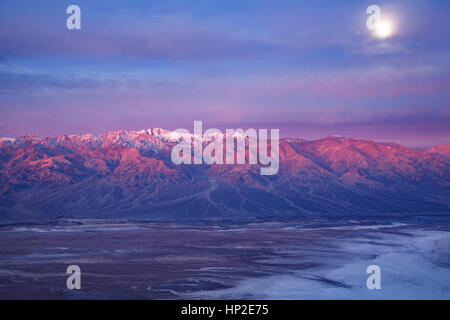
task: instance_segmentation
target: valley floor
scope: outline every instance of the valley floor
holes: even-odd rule
[[[429,221],[406,221],[378,224],[362,219],[333,222],[318,219],[310,222],[265,222],[246,224],[206,225],[196,226],[165,223],[141,223],[83,220],[43,225],[17,225],[0,227],[0,299],[262,299],[450,299],[450,224],[445,222],[433,223]],[[381,269],[381,290],[369,290],[366,286],[367,275],[366,268],[370,265],[378,265]],[[68,290],[66,268],[73,263],[81,268],[81,290]]]

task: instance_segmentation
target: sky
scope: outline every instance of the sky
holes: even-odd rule
[[[0,137],[15,137],[28,134],[42,136],[76,133],[102,133],[115,130],[136,130],[159,127],[171,130],[183,128],[193,131],[193,120],[202,120],[204,128],[255,128],[280,129],[280,136],[316,139],[335,134],[356,138],[395,142],[414,147],[424,147],[450,143],[450,4],[448,0],[365,1],[239,0],[201,0],[185,1],[163,0],[68,0],[0,0]],[[376,3],[381,9],[381,19],[391,21],[394,34],[381,40],[366,27],[367,7]],[[81,8],[81,30],[69,30],[66,26],[66,8],[73,3]]]

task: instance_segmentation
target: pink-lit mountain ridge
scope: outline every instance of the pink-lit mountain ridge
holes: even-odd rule
[[[115,217],[148,220],[183,220],[296,217],[346,215],[402,214],[420,212],[450,214],[450,145],[443,145],[423,150],[417,150],[390,143],[381,143],[333,136],[318,140],[284,139],[280,140],[280,170],[276,176],[260,176],[258,165],[174,165],[170,158],[171,150],[178,138],[175,133],[160,128],[137,131],[117,131],[99,135],[93,134],[65,135],[43,138],[28,136],[0,139],[0,221],[13,221],[51,219],[57,217],[102,218]]]

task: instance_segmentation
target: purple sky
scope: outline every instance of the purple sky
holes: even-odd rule
[[[279,128],[283,137],[319,138],[333,134],[382,141],[389,140],[416,147],[450,143],[450,2],[434,0],[381,1],[377,3],[361,1],[228,0],[164,1],[131,0],[127,1],[8,1],[0,1],[0,136],[16,137],[25,134],[44,136],[66,133],[106,132],[112,130],[160,127],[169,129],[184,128],[192,130],[193,120],[203,120],[204,128]],[[376,39],[366,27],[366,7],[376,3],[382,8],[382,16],[393,20],[395,35],[386,39]],[[72,4],[80,5],[82,13],[82,30],[66,29],[66,7]]]

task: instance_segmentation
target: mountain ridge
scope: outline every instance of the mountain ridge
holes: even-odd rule
[[[265,217],[303,217],[317,215],[399,213],[422,212],[450,213],[450,145],[441,145],[421,150],[402,146],[398,144],[333,136],[315,140],[291,138],[280,139],[280,172],[274,176],[259,176],[259,165],[174,165],[170,159],[171,147],[180,139],[177,134],[159,127],[137,131],[121,130],[100,134],[77,134],[53,136],[42,138],[26,135],[19,138],[0,138],[0,221],[40,220],[59,216],[76,217],[121,217],[137,219],[172,220],[190,220]]]

